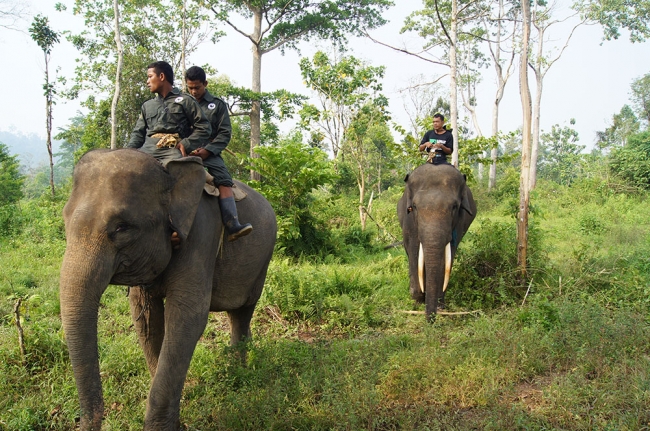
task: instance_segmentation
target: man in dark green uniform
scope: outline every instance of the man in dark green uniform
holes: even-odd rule
[[[186,71],[185,77],[187,89],[198,102],[204,114],[210,123],[212,132],[207,143],[199,148],[192,150],[189,154],[200,157],[214,179],[214,184],[219,188],[220,205],[223,222],[228,231],[228,240],[233,241],[242,236],[249,234],[253,229],[250,223],[239,224],[236,206],[232,191],[233,181],[220,154],[227,146],[230,141],[232,130],[227,106],[224,101],[210,94],[207,88],[207,78],[204,70],[196,65]]]
[[[192,97],[182,94],[179,89],[173,86],[173,69],[169,64],[163,61],[158,61],[148,65],[147,76],[147,85],[151,92],[158,94],[155,98],[147,101],[143,104],[140,115],[126,147],[137,149],[152,155],[164,164],[171,160],[182,157],[204,145],[210,137],[211,126],[197,102]]]

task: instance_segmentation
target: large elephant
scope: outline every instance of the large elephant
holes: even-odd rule
[[[439,303],[444,303],[444,297],[457,247],[476,215],[476,206],[471,192],[466,183],[464,175],[451,165],[444,164],[434,165],[427,163],[415,169],[406,179],[405,191],[398,203],[397,211],[403,234],[403,244],[409,260],[410,292],[413,299],[426,304],[426,316],[429,321],[435,316]]]
[[[177,430],[179,426],[180,397],[194,349],[206,325],[209,311],[227,311],[231,327],[231,344],[250,336],[250,320],[262,290],[275,243],[277,227],[274,211],[264,197],[242,183],[236,184],[248,194],[238,205],[239,217],[255,227],[251,234],[234,242],[223,242],[222,226],[217,198],[204,194],[205,173],[199,157],[189,157],[169,162],[165,168],[149,155],[130,149],[92,151],[83,156],[75,168],[73,189],[63,212],[67,243],[60,276],[61,317],[79,395],[81,411],[80,430],[100,430],[103,416],[103,400],[98,358],[97,326],[100,298],[109,284],[133,286],[129,294],[132,316],[152,379],[145,416],[144,430]],[[174,230],[182,240],[179,249],[172,249],[170,238]]]

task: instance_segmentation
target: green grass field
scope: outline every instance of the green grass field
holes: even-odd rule
[[[528,295],[514,281],[514,220],[509,214],[509,203],[476,190],[480,214],[462,244],[447,298],[449,311],[478,311],[470,315],[440,316],[434,324],[426,324],[423,315],[406,312],[424,310],[409,298],[406,256],[401,248],[381,249],[387,234],[372,225],[369,245],[350,244],[344,255],[294,259],[277,254],[272,262],[265,290],[254,318],[247,362],[244,366],[228,344],[228,324],[225,315],[213,314],[195,353],[181,402],[181,421],[190,430],[650,430],[650,206],[645,195],[620,194],[588,186],[568,188],[542,182],[533,196],[530,265],[533,276]],[[65,244],[59,214],[62,203],[27,203],[22,206],[23,230],[0,241],[0,430],[73,430],[79,415],[76,391],[59,318],[58,271]],[[125,287],[109,286],[100,309],[100,354],[105,406],[105,430],[141,430],[150,377],[130,322]],[[376,201],[376,219],[393,235],[399,234],[394,207],[400,191],[392,190]],[[21,297],[26,356],[21,358],[13,307]],[[349,211],[340,215],[353,221],[354,202],[350,197]]]

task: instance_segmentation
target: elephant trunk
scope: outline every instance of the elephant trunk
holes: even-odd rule
[[[80,430],[100,430],[104,411],[101,378],[100,380],[97,334],[98,311],[101,297],[109,282],[111,274],[106,264],[102,264],[98,253],[89,253],[85,250],[71,251],[67,248],[63,261],[60,278],[61,317],[80,401],[81,415]]]
[[[439,298],[442,296],[445,279],[449,280],[446,275],[449,274],[450,268],[446,268],[445,262],[448,260],[445,258],[447,246],[443,245],[434,245],[420,244],[419,262],[421,260],[424,266],[423,276],[425,299],[425,311],[428,320],[431,320],[437,310]]]

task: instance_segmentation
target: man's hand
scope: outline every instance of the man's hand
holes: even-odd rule
[[[177,232],[173,232],[171,236],[171,244],[173,249],[175,250],[180,248],[181,240]]]
[[[187,155],[184,145],[180,142],[176,145],[176,149],[177,148],[181,151],[182,157],[186,157]]]
[[[204,148],[198,148],[190,153],[190,155],[197,156],[204,160],[209,157],[212,153]]]

